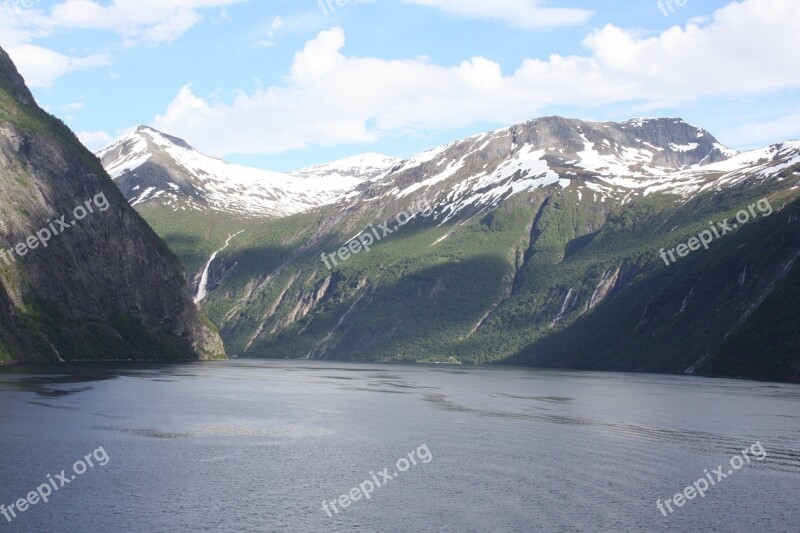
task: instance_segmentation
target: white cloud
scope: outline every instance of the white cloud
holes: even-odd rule
[[[571,56],[552,55],[548,60],[525,60],[515,72],[504,74],[499,63],[477,56],[454,66],[435,65],[426,59],[389,60],[344,56],[345,38],[342,28],[323,31],[299,52],[284,83],[248,94],[241,92],[230,102],[207,101],[194,94],[188,85],[182,88],[167,110],[153,121],[156,128],[190,139],[197,146],[216,155],[274,153],[311,146],[371,141],[390,131],[436,131],[482,123],[510,123],[531,118],[549,106],[591,107],[620,102],[633,102],[656,109],[716,96],[755,94],[800,86],[800,24],[794,0],[748,0],[721,8],[707,23],[672,28],[654,37],[644,37],[611,25],[595,31],[585,39],[586,54]]]
[[[12,58],[29,87],[50,87],[57,78],[71,71],[94,68],[111,64],[108,56],[104,54],[99,54],[81,58],[67,56],[43,47],[29,44],[23,44],[10,47],[6,50]]]
[[[113,31],[121,36],[126,44],[131,45],[139,43],[156,44],[173,41],[178,38],[201,20],[200,10],[211,8],[220,8],[249,0],[115,0],[109,6],[90,0],[66,0],[52,6],[48,11],[38,2],[28,5],[6,4],[0,5],[0,45],[6,49],[31,87],[50,86],[58,78],[69,72],[109,65],[111,61],[107,54],[95,54],[84,57],[71,57],[33,43],[38,39],[50,36],[61,29],[85,29]]]
[[[434,7],[456,16],[470,18],[497,20],[511,26],[527,29],[573,25],[588,22],[592,15],[591,11],[582,9],[566,8],[544,7],[544,2],[537,0],[405,0],[405,3]]]
[[[84,68],[89,68],[95,64],[104,64],[108,59],[104,56],[94,56],[82,58],[68,56],[30,43],[37,38],[46,37],[49,33],[38,25],[42,19],[40,12],[34,9],[24,9],[19,6],[13,7],[9,4],[3,4],[0,8],[0,44],[9,54],[30,87],[50,86],[55,79],[69,71]]]
[[[79,139],[85,146],[91,150],[95,150],[108,145],[113,141],[113,137],[108,132],[103,131],[88,132],[84,131],[76,133],[76,134]]]
[[[110,30],[122,35],[128,44],[143,42],[154,44],[173,41],[194,26],[201,18],[199,10],[206,8],[221,8],[247,0],[114,0],[112,4],[107,6],[91,0],[67,0],[52,7],[47,23],[53,27],[96,29]]]

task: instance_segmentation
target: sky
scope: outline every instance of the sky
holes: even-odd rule
[[[548,115],[603,121],[622,121],[636,117],[677,116],[706,129],[727,145],[742,150],[800,137],[800,24],[796,0],[550,0],[0,0],[0,44],[12,57],[41,106],[65,121],[91,149],[97,149],[140,123],[186,140],[199,151],[234,162],[277,171],[287,171],[366,152],[405,157],[467,136]]]

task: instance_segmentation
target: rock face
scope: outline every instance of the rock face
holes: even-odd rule
[[[178,261],[122,196],[97,160],[62,122],[40,110],[6,52],[0,49],[0,249],[0,362],[76,360],[177,360],[225,358],[225,352],[218,334],[207,325],[188,296],[184,275]]]

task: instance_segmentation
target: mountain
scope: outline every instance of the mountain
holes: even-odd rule
[[[396,159],[374,154],[368,154],[288,174],[277,173],[233,164],[200,153],[183,140],[160,132],[150,127],[138,126],[97,153],[103,165],[133,206],[146,203],[163,205],[173,210],[217,211],[248,217],[275,217],[304,212],[336,200],[349,193],[363,181],[378,178],[397,163]]]
[[[187,294],[181,264],[125,200],[97,160],[62,122],[40,109],[6,52],[0,49],[0,256],[0,362],[95,360],[213,359],[226,357],[220,337],[199,313]]]
[[[657,192],[669,192],[686,196],[701,191],[706,181],[706,169],[710,173],[714,163],[723,162],[737,153],[726,148],[707,132],[677,119],[636,119],[622,124],[589,122],[550,117],[468,138],[424,153],[406,161],[372,189],[372,194],[385,199],[406,197],[423,193],[442,198],[438,206],[445,221],[462,214],[481,212],[501,204],[507,199],[519,193],[553,185],[587,194],[600,201],[625,202]]]
[[[545,117],[444,145],[393,165],[386,175],[364,181],[334,202],[304,212],[246,222],[218,217],[197,221],[140,210],[195,274],[193,286],[233,356],[476,363],[507,362],[537,366],[689,373],[800,381],[800,320],[794,312],[800,253],[800,142],[787,142],[743,153],[726,148],[708,132],[676,118],[637,119],[621,123],[597,123],[554,117]],[[218,245],[198,257],[190,244],[203,242],[214,234]],[[706,249],[695,250],[704,231],[713,236]],[[744,209],[747,224],[732,222]]]
[[[335,161],[330,163],[313,166],[292,172],[291,176],[305,180],[303,183],[311,184],[317,181],[338,183],[337,189],[348,194],[363,182],[375,181],[387,175],[391,169],[403,161],[399,158],[373,153],[366,153]]]

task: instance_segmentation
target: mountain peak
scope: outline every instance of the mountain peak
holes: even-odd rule
[[[204,154],[196,150],[184,140],[159,131],[149,126],[141,125],[131,129],[96,154],[131,204],[158,203],[174,210],[213,210],[230,212],[250,217],[287,215],[306,211],[331,202],[350,194],[362,183],[386,175],[400,160],[379,154],[363,154],[288,174],[231,164]]]
[[[360,182],[378,179],[386,175],[403,160],[399,158],[376,153],[363,153],[331,162],[300,169],[291,173],[292,176],[304,179],[318,179],[337,180],[341,181],[343,186],[356,187]]]
[[[510,196],[543,187],[571,188],[585,194],[620,202],[656,192],[667,192],[680,196],[691,196],[703,187],[709,174],[738,153],[723,146],[709,133],[678,118],[639,118],[621,122],[594,122],[549,115],[498,130],[487,132],[432,149],[404,161],[364,194],[371,198],[379,197],[387,202],[414,194],[434,198],[445,198],[439,208],[447,220],[462,213],[467,217],[496,206]]]
[[[139,125],[128,130],[121,136],[112,142],[105,150],[118,144],[127,141],[142,139],[164,149],[174,145],[189,150],[196,150],[184,140],[180,138],[162,132],[150,126],[143,125]]]
[[[681,123],[686,124],[692,126],[683,119],[679,117],[635,117],[621,123],[624,124],[642,125],[652,123]]]
[[[141,135],[146,135],[155,142],[164,145],[168,145],[170,144],[179,146],[191,150],[196,150],[184,140],[180,138],[164,133],[149,126],[139,125],[134,132]]]
[[[707,164],[726,159],[738,153],[724,146],[708,131],[690,124],[680,118],[667,117],[655,118],[636,118],[621,122],[596,122],[552,116],[535,119],[515,126],[507,130],[511,135],[513,144],[517,146],[527,145],[537,150],[544,150],[547,154],[558,153],[570,160],[597,159],[613,159],[612,163],[618,163],[626,167],[635,166],[643,164],[650,167],[676,170],[688,168],[694,165]]]

